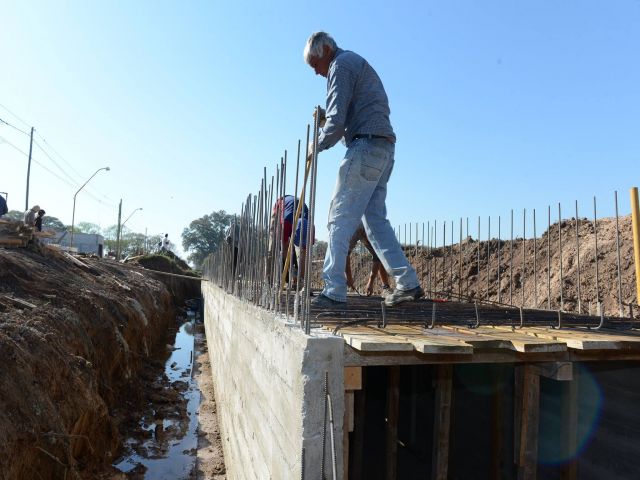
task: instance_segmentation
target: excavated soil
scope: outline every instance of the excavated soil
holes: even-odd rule
[[[579,302],[581,313],[596,313],[598,299],[602,304],[605,315],[619,316],[621,297],[624,317],[630,315],[629,304],[634,304],[633,315],[638,318],[640,310],[637,306],[631,216],[619,217],[620,259],[620,276],[618,276],[618,255],[615,217],[597,220],[597,263],[596,258],[596,227],[593,221],[583,218],[579,219],[577,236],[575,218],[556,223],[534,241],[533,238],[508,240],[477,241],[471,238],[442,248],[405,247],[405,253],[416,270],[425,290],[431,288],[434,297],[446,297],[453,294],[469,299],[486,300],[530,308],[549,308],[577,312]],[[364,254],[351,260],[356,267],[356,285],[361,292],[370,270],[370,256]],[[380,292],[379,280],[376,293]]]
[[[177,307],[187,298],[199,296],[199,281],[156,278],[138,267],[90,258],[75,260],[56,251],[35,245],[27,249],[0,249],[0,420],[0,479],[85,479],[130,478],[117,473],[110,465],[121,455],[123,443],[150,404],[158,405],[157,410],[178,418],[186,417],[179,381],[170,384],[159,379],[171,339],[180,324]]]

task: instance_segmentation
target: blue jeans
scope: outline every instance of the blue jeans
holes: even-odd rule
[[[349,241],[362,218],[367,236],[387,272],[394,277],[398,290],[411,290],[419,285],[416,273],[404,254],[387,217],[386,203],[387,184],[393,168],[395,145],[385,139],[358,139],[351,143],[341,164],[330,207],[328,223],[329,236],[323,271],[324,288],[322,294],[336,301],[346,302],[347,288],[345,270]]]

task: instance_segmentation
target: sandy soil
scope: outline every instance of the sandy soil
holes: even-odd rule
[[[201,393],[201,403],[198,412],[199,425],[198,438],[198,447],[196,467],[196,479],[201,480],[224,480],[226,471],[225,467],[219,428],[217,419],[212,376],[206,340],[204,336],[204,328],[201,324],[196,331],[196,359],[194,373],[194,378],[198,383]]]

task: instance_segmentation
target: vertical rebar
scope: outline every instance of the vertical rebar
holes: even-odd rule
[[[467,272],[466,279],[467,279],[466,286],[466,296],[469,297],[470,295],[470,276]],[[469,232],[469,217],[466,217],[466,235],[467,239],[470,239]],[[469,241],[468,243],[470,247],[471,246],[471,242]]]
[[[618,205],[617,190],[614,193],[615,206],[616,222],[616,239],[617,261],[618,292],[619,316],[622,317],[623,315],[622,287],[621,273],[620,250],[620,239],[619,222]]]
[[[534,308],[538,308],[537,285],[537,238],[536,215],[536,211],[534,207],[533,212],[533,232],[534,254]]]
[[[550,267],[551,263],[550,254],[550,246],[551,226],[550,219],[551,221],[550,204],[548,207],[548,218],[547,241],[547,287],[548,292],[547,299],[547,307],[550,311],[551,307],[551,291],[550,284],[551,284],[550,280],[551,272]]]
[[[501,292],[501,216],[498,216],[498,239],[497,262],[497,272],[498,290],[497,295],[498,293],[498,303],[502,303]]]
[[[449,257],[450,255],[450,296],[454,294],[453,279],[453,265],[454,255],[453,251],[454,237],[454,232],[453,221],[451,221],[451,235],[450,252]]]
[[[562,244],[561,225],[562,221],[561,212],[561,205],[559,201],[558,206],[558,230],[559,238],[558,242],[559,248],[560,272],[560,311],[564,310],[563,297],[563,257]]]
[[[511,220],[510,224],[511,224],[510,247],[510,262],[509,287],[510,305],[513,305],[513,209],[511,209]]]
[[[577,271],[577,300],[578,314],[582,313],[581,302],[581,283],[580,260],[580,253],[579,230],[579,223],[578,202],[579,201],[575,200],[575,216],[576,224],[575,222],[576,245]]]
[[[522,251],[522,264],[521,287],[522,292],[521,297],[521,307],[524,308],[525,306],[525,278],[526,256],[526,207],[523,211],[523,228]]]
[[[595,259],[596,293],[596,304],[599,308],[600,306],[599,276],[598,242],[597,225],[597,213],[596,198],[594,195],[593,199],[594,211],[594,225],[595,247]],[[600,311],[597,312],[600,314]]]
[[[305,333],[310,334],[310,319],[309,315],[310,303],[310,293],[311,285],[310,280],[312,276],[312,237],[315,214],[316,184],[317,173],[318,143],[320,111],[320,106],[317,106],[314,124],[314,130],[313,149],[311,174],[309,215],[306,241],[307,245],[306,254],[307,258],[305,272],[305,306],[307,322],[305,329]]]
[[[480,252],[481,230],[481,218],[482,217],[478,216],[478,233],[477,238],[478,236],[477,257],[477,271],[476,292],[476,299],[481,299],[480,294]]]
[[[462,245],[462,228],[463,226],[462,221],[462,217],[460,217],[459,236],[460,240],[459,241],[459,268],[458,291],[458,296],[460,300],[463,294],[462,289],[463,264]]]
[[[444,296],[446,290],[446,284],[445,286],[446,278],[446,221],[443,221],[443,232],[442,255],[443,259],[442,268],[442,291]]]
[[[491,218],[489,215],[488,219],[487,242],[487,300],[490,300],[490,244],[491,236],[490,238],[491,224]]]

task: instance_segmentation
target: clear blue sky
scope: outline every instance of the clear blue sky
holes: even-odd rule
[[[613,215],[613,190],[619,190],[621,215],[629,212],[628,188],[637,184],[640,159],[640,0],[583,0],[371,2],[53,1],[4,0],[0,16],[0,103],[27,124],[0,107],[0,117],[20,128],[36,127],[36,139],[67,173],[63,173],[38,147],[34,148],[30,201],[70,224],[73,193],[98,167],[110,166],[112,171],[99,173],[78,197],[76,221],[91,221],[105,227],[117,222],[117,202],[123,198],[123,216],[142,206],[128,224],[135,232],[166,233],[179,244],[181,231],[192,220],[215,210],[238,211],[247,194],[258,191],[264,165],[271,176],[286,148],[292,158],[315,104],[324,104],[326,83],[303,63],[302,51],[309,34],[319,29],[330,32],[341,47],[358,52],[374,66],[386,86],[398,140],[395,169],[389,186],[388,211],[393,226],[411,222],[454,220],[469,216],[473,234],[480,214],[484,238],[489,214],[495,236],[498,215],[502,216],[504,238],[509,210],[516,209],[518,231],[523,208],[538,210],[538,234],[546,222],[546,207],[561,202],[566,216],[572,216],[574,199],[580,201],[581,215],[592,216],[592,195],[598,196],[599,214]],[[0,123],[0,191],[9,191],[10,209],[24,209],[27,159],[4,140],[28,153],[28,137]],[[327,211],[343,146],[320,155],[317,210],[318,237],[325,239]]]

